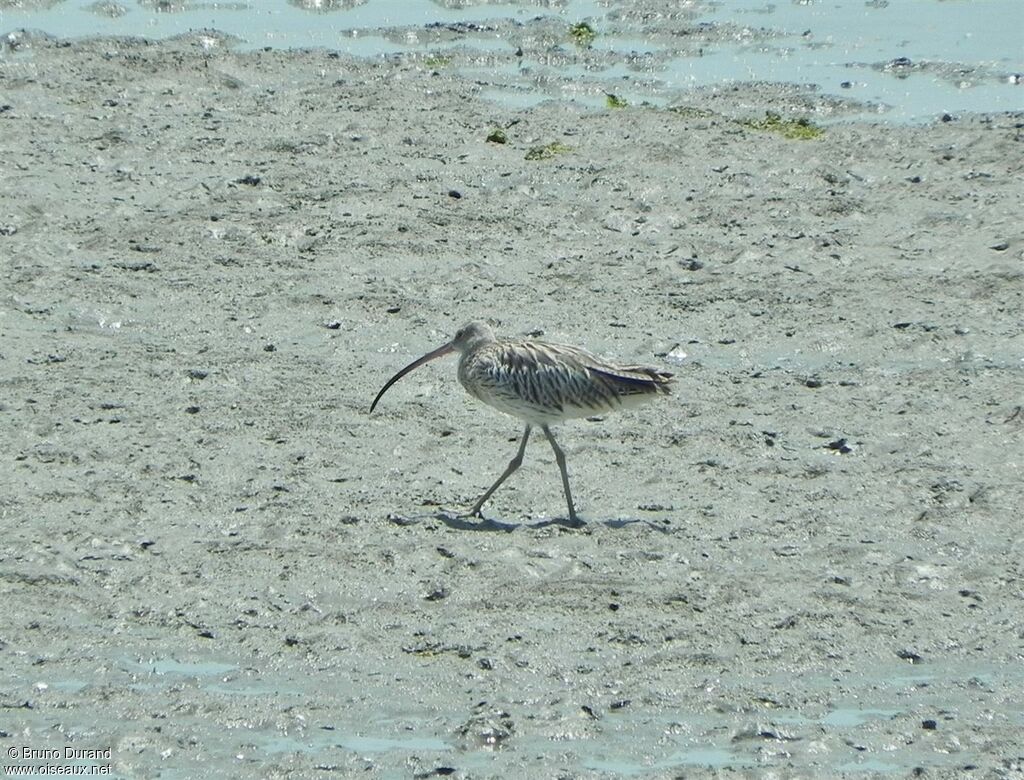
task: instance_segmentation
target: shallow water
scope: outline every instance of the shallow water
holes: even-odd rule
[[[680,48],[681,38],[659,32],[657,22],[619,19],[616,12],[633,4],[606,7],[590,0],[573,0],[557,8],[531,4],[482,4],[459,8],[422,0],[402,4],[402,14],[395,14],[393,3],[372,1],[349,8],[314,2],[260,6],[194,3],[107,5],[120,9],[116,15],[97,12],[93,2],[78,0],[45,8],[30,2],[0,11],[0,31],[31,27],[58,36],[125,35],[163,38],[206,27],[237,37],[241,48],[328,48],[359,57],[446,53],[456,48],[496,56],[499,61],[477,66],[456,62],[453,67],[498,81],[483,96],[522,108],[552,97],[604,108],[603,90],[611,89],[631,102],[663,104],[688,89],[752,81],[793,83],[814,86],[829,95],[865,104],[863,114],[900,122],[930,121],[947,113],[1024,110],[1024,41],[1024,2],[998,0],[982,3],[796,2],[768,3],[757,0],[693,7],[685,10],[687,26],[707,29],[718,25],[733,32],[694,51]],[[589,49],[611,60],[601,70],[570,64],[552,65],[516,54],[518,29],[540,16],[551,17],[564,26],[586,19],[598,35]],[[455,41],[439,41],[421,33],[424,27],[462,23]],[[561,88],[543,88],[535,82],[539,72],[565,81]],[[572,57],[575,48],[567,38],[558,44]],[[405,34],[382,35],[383,28],[405,30]],[[651,60],[637,66],[636,57]],[[483,25],[478,31],[464,25]]]
[[[891,723],[904,732],[942,733],[944,719],[986,719],[984,702],[972,702],[947,692],[948,686],[1012,691],[1024,684],[1021,669],[944,662],[920,664],[899,663],[867,673],[842,671],[794,679],[781,670],[753,680],[764,696],[737,710],[729,687],[707,691],[705,707],[696,712],[681,698],[677,709],[668,701],[655,706],[625,702],[621,708],[602,713],[569,712],[551,724],[550,738],[515,739],[513,753],[556,759],[571,755],[579,767],[626,777],[691,768],[724,769],[783,767],[792,753],[824,771],[904,773],[920,766],[939,770],[971,762],[971,750],[955,751],[944,758],[923,741],[891,742]],[[251,668],[242,673],[230,659],[212,656],[124,661],[119,674],[130,687],[160,698],[188,685],[192,700],[203,703],[198,712],[219,711],[218,701],[228,702],[242,696],[254,715],[243,730],[227,730],[205,748],[208,756],[222,765],[269,760],[280,754],[305,754],[328,765],[342,754],[362,757],[370,765],[380,757],[413,756],[466,769],[493,766],[496,748],[455,739],[443,724],[459,721],[460,712],[426,711],[400,699],[391,701],[387,714],[367,721],[331,711],[285,726],[261,718],[259,714],[281,710],[283,700],[302,702],[318,679],[263,674]],[[78,680],[51,680],[45,685],[73,697],[85,687]],[[809,703],[798,710],[772,702],[796,690]],[[852,761],[836,745],[872,745],[862,760]],[[197,731],[206,716],[181,713],[179,728],[195,718]],[[1024,709],[1000,714],[1024,724]],[[930,731],[922,722],[935,719]]]

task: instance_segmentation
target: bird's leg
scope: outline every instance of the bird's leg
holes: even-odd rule
[[[583,525],[577,516],[574,507],[568,478],[565,457],[563,452],[557,443],[550,429],[547,425],[543,425],[542,429],[548,440],[554,452],[556,461],[560,469],[564,491],[568,507],[569,517],[570,522],[574,525]]]
[[[518,451],[499,478],[495,482],[476,503],[470,513],[473,516],[482,517],[482,506],[505,480],[521,466],[527,444],[531,431],[531,425],[527,424],[524,431]]]

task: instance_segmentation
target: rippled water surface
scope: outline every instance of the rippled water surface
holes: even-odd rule
[[[468,62],[454,59],[450,66],[492,79],[496,86],[484,95],[521,106],[552,97],[603,106],[603,90],[612,89],[631,100],[665,104],[687,89],[753,81],[783,82],[817,86],[825,94],[864,103],[867,112],[891,121],[927,121],[948,113],[1024,110],[1024,3],[1013,0],[980,2],[812,0],[774,3],[755,0],[717,4],[682,3],[674,13],[664,13],[664,4],[606,4],[584,0],[559,3],[448,4],[421,0],[399,3],[371,0],[361,3],[320,0],[268,3],[115,2],[20,0],[0,4],[0,31],[33,27],[58,36],[129,35],[161,38],[199,29],[215,29],[239,38],[242,48],[328,48],[364,58],[404,54],[439,57],[453,49],[473,53]],[[570,24],[587,23],[597,35],[587,48],[574,45],[568,34]],[[534,46],[522,47],[523,32],[541,18],[552,22]],[[696,30],[703,36],[698,47],[680,30]]]

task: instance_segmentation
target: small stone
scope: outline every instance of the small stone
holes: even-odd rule
[[[839,452],[841,454],[848,454],[853,451],[853,447],[849,444],[845,438],[840,438],[826,444],[826,448]]]
[[[424,599],[428,601],[441,601],[449,595],[449,591],[442,586],[434,588],[424,596]]]
[[[913,651],[908,649],[902,649],[897,651],[896,655],[903,660],[909,661],[913,664],[918,664],[923,662],[923,659],[920,655]]]

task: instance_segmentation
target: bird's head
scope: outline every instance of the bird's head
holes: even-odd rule
[[[494,340],[493,334],[489,325],[481,321],[473,321],[460,328],[451,341],[417,359],[394,375],[381,389],[371,404],[370,411],[372,413],[380,399],[389,388],[399,380],[412,371],[430,361],[454,352],[464,354],[480,344]]]
[[[473,321],[465,325],[458,330],[450,343],[454,349],[463,354],[471,349],[481,342],[488,342],[494,340],[493,332],[488,324],[482,321]]]

